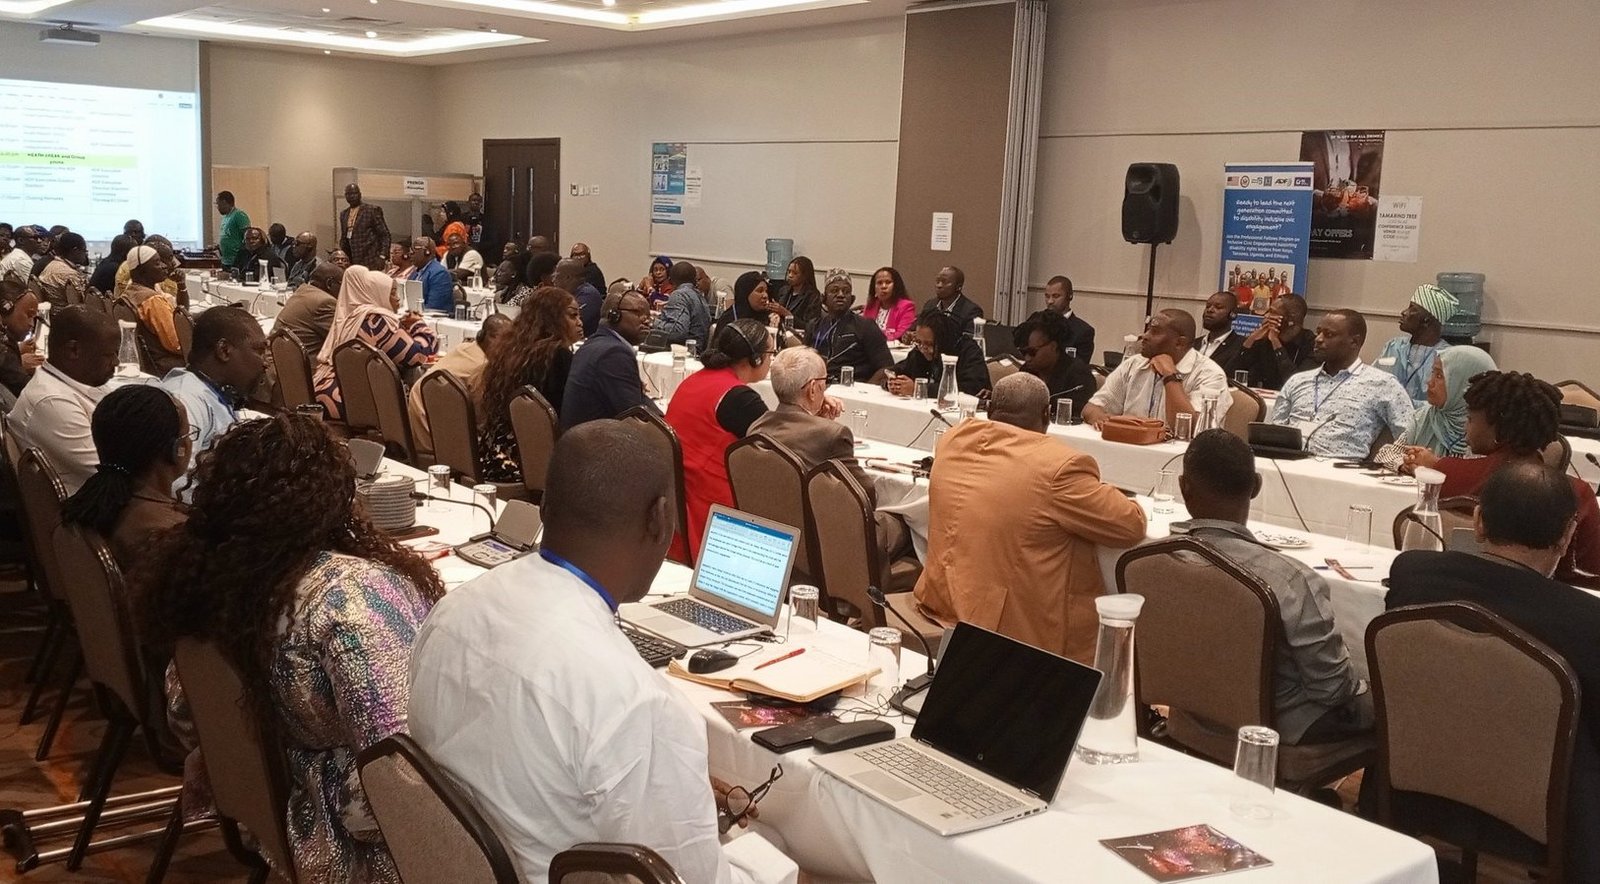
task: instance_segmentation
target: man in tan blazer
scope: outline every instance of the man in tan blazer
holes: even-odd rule
[[[1130,547],[1145,539],[1146,517],[1137,503],[1100,480],[1096,461],[1046,434],[1049,390],[1033,375],[1017,372],[995,385],[988,420],[968,419],[947,432],[938,444],[930,487],[929,555],[914,594],[927,614],[949,624],[961,619],[1086,664],[1092,664],[1097,630],[1095,599],[1103,590],[1096,546]]]
[[[294,291],[275,318],[272,334],[282,330],[292,332],[306,354],[315,360],[332,326],[344,270],[331,262],[320,262],[313,268],[307,281]]]

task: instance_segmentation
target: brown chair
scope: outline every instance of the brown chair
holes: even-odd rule
[[[811,566],[809,538],[813,531],[807,513],[805,499],[805,469],[799,458],[784,445],[763,434],[754,433],[730,445],[725,454],[725,462],[736,509],[799,529],[791,583],[815,583],[819,579]]]
[[[314,371],[309,357],[292,331],[280,329],[273,332],[268,341],[269,350],[277,380],[281,400],[284,407],[291,410],[303,405],[317,404],[314,389]]]
[[[1018,364],[1014,358],[1010,356],[1003,355],[987,359],[987,366],[991,390],[1002,379],[1020,370]]]
[[[229,658],[214,644],[184,637],[176,643],[174,657],[212,788],[214,803],[227,847],[239,861],[252,869],[251,884],[262,884],[273,870],[292,882],[297,878],[287,831],[289,778],[282,748],[252,712],[239,673]],[[238,832],[242,824],[254,837],[258,853],[246,847]]]
[[[1111,369],[1097,365],[1091,364],[1090,367],[1097,391],[1103,388],[1110,373]]]
[[[174,325],[182,354],[186,360],[192,349],[194,330],[193,321],[185,308],[179,306],[174,308]]]
[[[672,463],[675,479],[674,493],[676,497],[677,523],[676,534],[686,538],[688,522],[682,450],[676,432],[659,416],[642,406],[637,406],[619,415],[618,420],[639,422],[654,432],[650,437],[657,447],[657,456]],[[680,563],[693,568],[698,550],[691,549],[686,542],[683,546],[684,560]]]
[[[339,346],[334,352],[332,359],[335,374],[343,402],[346,422],[352,432],[358,435],[378,428],[378,415],[367,370],[367,363],[373,360],[386,360],[385,356],[359,340],[350,340]]]
[[[1263,581],[1211,547],[1191,538],[1175,537],[1146,544],[1123,553],[1116,565],[1117,592],[1139,593],[1146,600],[1139,618],[1135,669],[1140,706],[1169,706],[1168,738],[1185,749],[1226,767],[1232,765],[1239,727],[1250,725],[1276,726],[1274,706],[1274,667],[1284,631],[1277,599]],[[1367,766],[1373,755],[1373,738],[1362,736],[1335,742],[1279,746],[1278,779],[1285,787],[1302,793]]]
[[[61,572],[55,542],[56,529],[61,523],[61,509],[66,497],[65,489],[53,468],[37,449],[27,449],[16,461],[17,483],[27,537],[39,569],[35,579],[47,602],[48,618],[46,643],[40,650],[41,658],[38,674],[22,712],[21,723],[31,722],[45,689],[65,653],[69,662],[53,709],[41,736],[35,758],[42,763],[48,756],[72,690],[82,670],[83,657],[70,641],[75,635],[70,607],[66,596],[67,584]],[[15,442],[7,425],[8,451]]]
[[[523,479],[523,485],[532,500],[541,502],[546,483],[549,462],[560,431],[558,416],[554,409],[538,389],[530,385],[523,388],[512,398],[508,408],[510,420],[518,448],[519,466]]]
[[[478,484],[480,456],[478,441],[478,422],[472,398],[465,384],[447,369],[429,372],[421,381],[421,396],[433,439],[433,457],[435,463],[449,466],[456,478],[469,484]],[[524,499],[528,496],[523,482],[489,482],[495,486],[499,500]]]
[[[1461,846],[1465,880],[1476,880],[1477,855],[1481,851],[1543,869],[1542,880],[1564,882],[1569,847],[1578,847],[1596,833],[1577,833],[1569,846],[1567,828],[1568,796],[1581,693],[1577,677],[1566,661],[1544,644],[1489,611],[1472,604],[1452,603],[1399,608],[1380,615],[1368,626],[1365,640],[1376,707],[1379,756],[1375,771],[1378,821],[1401,831],[1425,834]]]
[[[395,734],[362,751],[357,759],[361,785],[400,874],[406,884],[514,884],[519,880],[513,863],[501,841],[468,798],[407,734]]]
[[[368,391],[372,399],[377,416],[378,431],[390,453],[411,464],[417,464],[417,455],[413,440],[406,392],[399,371],[388,358],[368,359],[365,367]]]
[[[641,845],[608,843],[582,843],[556,854],[552,859],[549,870],[549,884],[562,884],[570,876],[580,876],[573,881],[592,881],[591,874],[609,875],[615,884],[684,884],[683,880],[667,862],[652,850]]]
[[[1570,379],[1561,381],[1555,384],[1556,388],[1562,393],[1562,404],[1572,404],[1600,410],[1600,395],[1580,381]]]
[[[1265,420],[1266,408],[1264,400],[1250,388],[1229,381],[1229,391],[1232,401],[1224,416],[1223,428],[1240,438],[1248,440],[1249,423],[1258,422]]]
[[[865,493],[848,469],[837,461],[828,461],[814,468],[806,477],[806,498],[810,524],[814,525],[812,572],[823,577],[836,618],[853,617],[862,630],[887,625],[884,612],[872,599],[869,586],[888,590],[893,584],[914,584],[922,566],[913,559],[904,559],[883,567],[872,510]],[[914,626],[924,642],[933,645],[941,639],[945,627],[922,614],[912,592],[894,592],[886,596],[887,604]]]
[[[1433,539],[1444,547],[1448,547],[1452,532],[1457,528],[1473,528],[1477,497],[1462,495],[1441,499],[1439,505],[1441,521],[1441,538],[1428,538],[1429,530],[1412,515],[1416,505],[1407,506],[1397,513],[1392,526],[1394,549],[1427,548],[1426,540]]]

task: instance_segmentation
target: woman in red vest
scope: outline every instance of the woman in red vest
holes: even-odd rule
[[[703,369],[688,376],[673,394],[664,418],[678,435],[683,454],[685,495],[687,504],[687,536],[675,537],[671,557],[686,562],[685,551],[698,550],[709,508],[712,504],[734,505],[724,460],[727,447],[745,435],[750,425],[768,410],[760,395],[748,385],[766,379],[775,347],[766,327],[753,319],[739,319],[720,328],[701,358]]]

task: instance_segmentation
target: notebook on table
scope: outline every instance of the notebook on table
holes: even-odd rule
[[[1045,810],[1054,797],[1102,676],[1099,671],[962,621],[953,632],[910,737],[813,758],[814,765],[938,834],[950,835],[993,826]]]
[[[690,673],[682,660],[672,659],[667,667],[670,675],[710,686],[771,696],[797,703],[807,703],[826,695],[866,681],[881,670],[877,667],[843,659],[810,646],[797,654],[792,646],[775,645],[743,658],[733,667],[713,673]]]

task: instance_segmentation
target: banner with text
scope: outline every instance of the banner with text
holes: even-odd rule
[[[1305,295],[1311,224],[1312,164],[1296,163],[1226,163],[1219,289],[1234,292],[1245,309],[1256,303],[1256,314],[1262,313],[1273,298],[1291,292]]]
[[[651,220],[653,224],[684,225],[683,210],[686,202],[688,145],[684,143],[653,143],[651,161]]]

